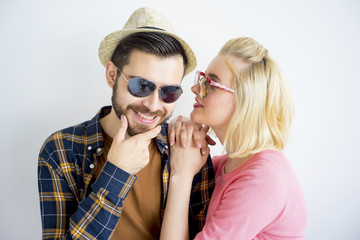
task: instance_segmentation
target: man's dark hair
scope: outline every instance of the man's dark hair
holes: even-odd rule
[[[181,55],[183,59],[184,67],[184,73],[187,66],[187,60],[184,49],[177,39],[169,35],[157,32],[139,32],[130,35],[121,40],[118,46],[115,50],[111,60],[113,61],[116,66],[121,70],[124,66],[129,63],[129,57],[133,50],[139,50],[151,54],[162,57],[167,57],[177,55]]]

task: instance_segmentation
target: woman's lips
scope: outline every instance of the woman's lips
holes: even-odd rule
[[[196,101],[193,105],[194,108],[201,108],[204,106],[202,105],[198,102],[196,98],[195,97],[195,101]]]

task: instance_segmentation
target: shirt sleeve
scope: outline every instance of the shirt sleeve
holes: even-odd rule
[[[78,196],[76,184],[76,177],[81,178],[81,173],[76,172],[73,165],[65,166],[59,161],[59,167],[55,169],[53,164],[49,164],[49,159],[60,158],[61,156],[54,154],[50,157],[44,149],[39,155],[38,170],[38,182],[40,202],[41,217],[43,234],[43,239],[108,239],[111,235],[120,217],[124,200],[136,180],[136,176],[131,175],[110,163],[106,163],[102,172],[99,176],[97,180],[92,186],[92,191],[87,198],[81,200]]]
[[[255,165],[241,174],[229,184],[222,197],[221,204],[215,212],[211,219],[209,219],[201,232],[194,238],[198,240],[209,239],[243,239],[241,240],[253,239],[259,233],[263,231],[274,222],[278,220],[280,213],[284,210],[288,188],[287,183],[282,175],[277,170],[262,166]]]
[[[194,177],[192,185],[192,189],[190,197],[189,214],[189,239],[193,239],[200,230],[204,227],[205,223],[206,215],[211,196],[213,192],[214,186],[215,185],[214,174],[211,157],[209,156],[206,163],[198,173]]]

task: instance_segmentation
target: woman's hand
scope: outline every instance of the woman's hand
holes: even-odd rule
[[[190,121],[182,121],[182,117],[179,117],[174,124],[170,126],[169,130],[172,134],[172,137],[177,140],[171,145],[170,150],[170,160],[171,176],[175,175],[185,177],[193,177],[200,169],[205,163],[210,151],[206,141],[206,134],[208,127],[201,128],[200,131],[196,125]],[[196,147],[194,138],[201,142]],[[202,154],[200,151],[201,148]]]
[[[188,129],[191,125],[194,127],[192,135],[193,135],[193,139],[195,143],[195,147],[201,149],[201,154],[205,154],[208,149],[208,145],[216,145],[215,141],[209,136],[207,134],[209,127],[203,126],[199,124],[193,122],[188,118],[181,115],[171,121],[168,126],[168,137],[170,146],[172,146],[176,141],[180,142],[181,147],[186,147],[188,143],[188,136],[189,132],[184,129]],[[174,133],[180,130],[181,132],[180,137],[176,138]],[[185,128],[182,126],[185,125]]]

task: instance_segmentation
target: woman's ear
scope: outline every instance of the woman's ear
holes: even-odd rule
[[[117,68],[115,64],[111,61],[107,61],[105,66],[106,70],[106,80],[108,85],[112,88],[114,86],[117,75]]]

